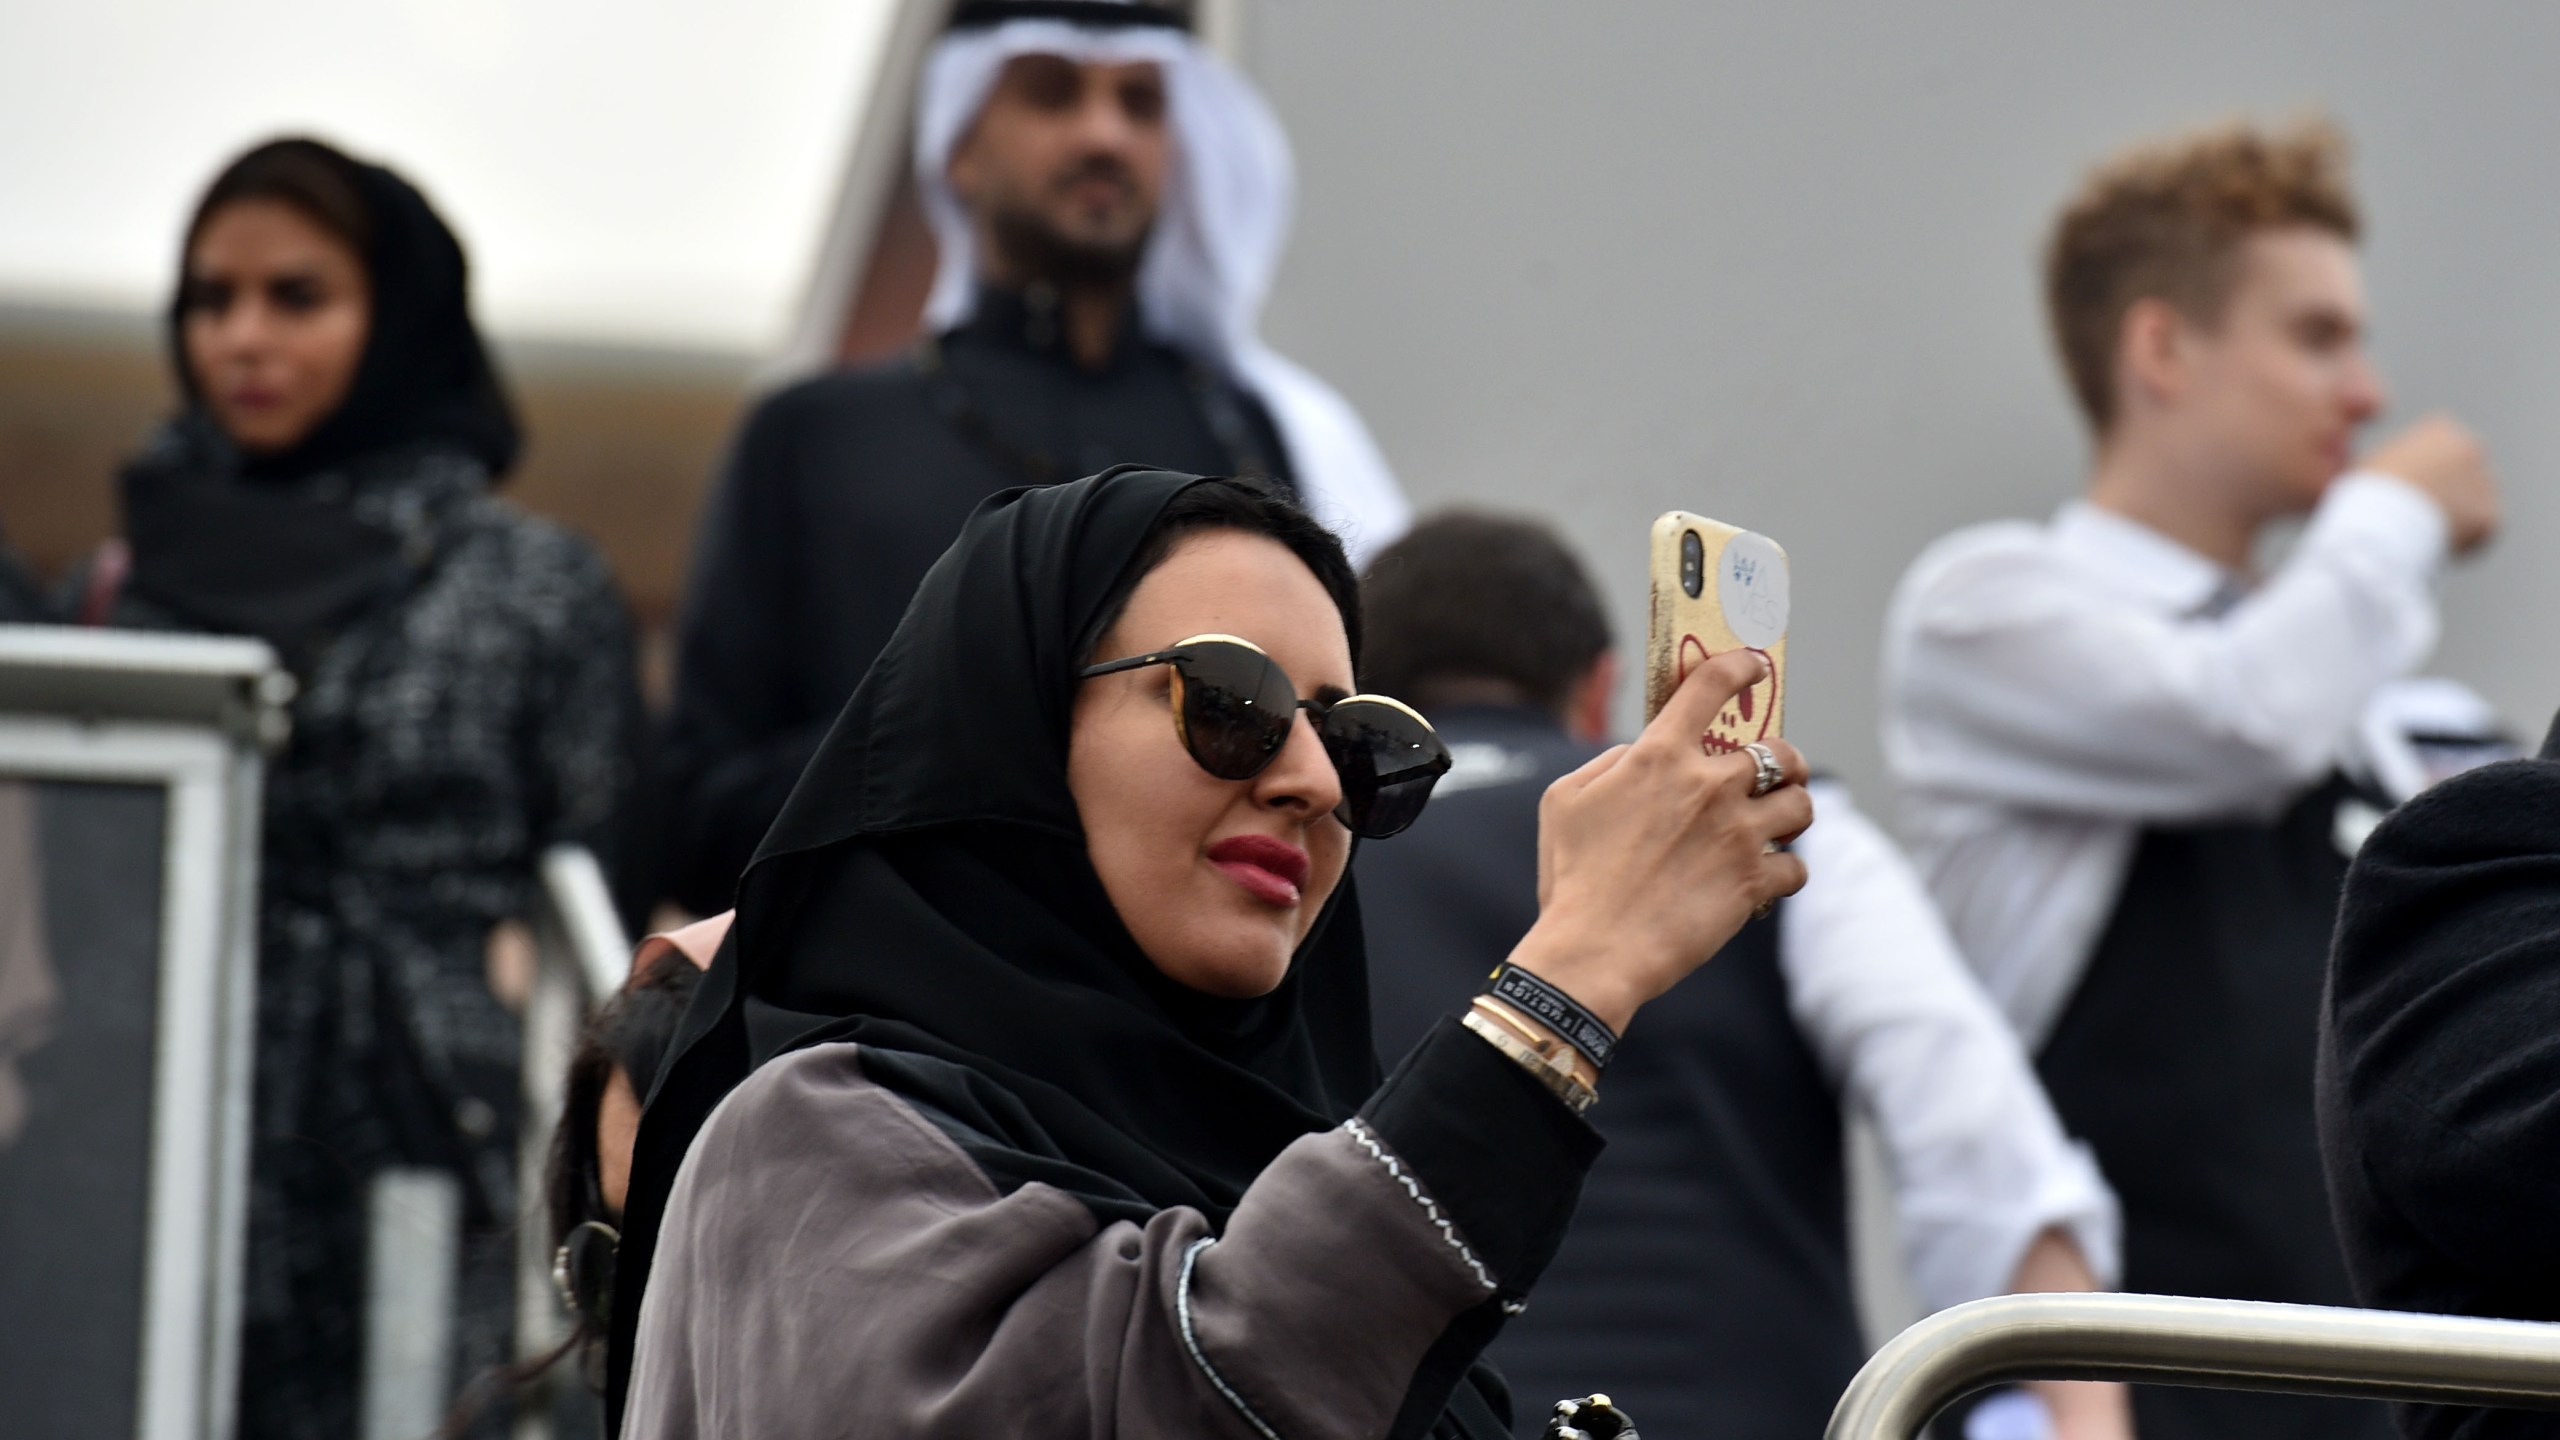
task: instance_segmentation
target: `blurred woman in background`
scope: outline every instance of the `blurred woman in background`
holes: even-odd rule
[[[603,561],[589,544],[492,496],[519,451],[518,425],[466,310],[466,262],[457,240],[418,191],[392,173],[310,140],[284,139],[250,150],[216,177],[188,224],[170,326],[181,410],[122,475],[123,542],[103,550],[80,588],[82,616],[94,623],[252,635],[272,643],[299,683],[289,745],[270,762],[265,817],[251,1192],[237,1433],[250,1438],[357,1435],[368,1344],[369,1274],[403,1274],[452,1294],[446,1386],[507,1358],[510,1342],[520,1026],[494,986],[492,935],[535,908],[539,853],[575,841],[615,863],[640,721],[630,621]],[[400,1345],[434,1344],[403,1320]]]

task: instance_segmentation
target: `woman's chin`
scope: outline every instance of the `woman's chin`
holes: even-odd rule
[[[1261,997],[1276,989],[1288,973],[1290,955],[1286,949],[1276,950],[1259,936],[1251,941],[1190,951],[1158,959],[1158,969],[1187,988],[1222,999],[1247,1000]]]
[[[281,423],[266,416],[242,417],[235,414],[221,417],[220,424],[225,434],[239,450],[254,458],[284,454],[309,433],[311,426],[292,423]]]

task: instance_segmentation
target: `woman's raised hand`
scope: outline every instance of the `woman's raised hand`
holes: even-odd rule
[[[1663,993],[1720,949],[1761,906],[1802,887],[1806,869],[1796,856],[1773,847],[1800,834],[1813,820],[1802,756],[1783,740],[1767,742],[1785,768],[1787,783],[1761,797],[1751,795],[1758,764],[1750,754],[1709,754],[1702,741],[1720,708],[1767,673],[1764,657],[1734,650],[1693,669],[1636,742],[1614,748],[1557,781],[1546,792],[1540,811],[1540,917],[1510,958],[1563,990],[1621,1032],[1637,1007]]]

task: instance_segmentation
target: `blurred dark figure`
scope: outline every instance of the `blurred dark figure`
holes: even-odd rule
[[[391,172],[298,138],[258,146],[217,176],[189,222],[169,324],[182,411],[122,475],[124,546],[109,546],[76,587],[88,618],[117,626],[243,633],[272,643],[299,682],[289,746],[271,760],[265,809],[250,1217],[239,1389],[239,1435],[341,1440],[358,1432],[373,1194],[386,1171],[452,1188],[457,1204],[453,1377],[472,1374],[510,1355],[520,1025],[491,984],[490,939],[500,924],[534,912],[540,852],[573,841],[613,863],[633,777],[638,710],[631,625],[602,559],[585,541],[519,511],[490,493],[518,454],[518,425],[467,313],[464,253],[421,194]]]
[[[2115,1266],[2114,1200],[2084,1153],[2066,1141],[2015,1040],[1964,968],[1908,865],[1836,784],[1815,779],[1816,822],[1795,844],[1809,881],[1646,1011],[1620,1044],[1592,1121],[1612,1143],[1591,1172],[1565,1245],[1532,1302],[1488,1352],[1511,1381],[1523,1435],[1534,1434],[1553,1401],[1598,1389],[1624,1404],[1651,1434],[1769,1440],[1816,1436],[1865,1355],[1851,1284],[1842,1110],[1850,1097],[1873,1115],[1889,1154],[1912,1281],[1932,1309],[2011,1290],[2093,1289]],[[1364,581],[1365,687],[1411,697],[1449,743],[1454,763],[1422,817],[1393,843],[1363,847],[1357,859],[1378,1045],[1392,1055],[1466,1001],[1539,916],[1538,808],[1546,786],[1601,751],[1617,669],[1601,601],[1578,562],[1536,522],[1460,512],[1427,519],[1378,558]],[[2128,1434],[2121,1386],[2049,1385],[2003,1398],[2000,1410],[2077,1440]]]
[[[0,536],[0,624],[41,623],[56,618],[39,584],[15,551]]]
[[[1036,3],[966,3],[928,59],[918,99],[915,166],[941,255],[923,343],[887,364],[818,377],[770,396],[747,419],[710,501],[686,592],[670,738],[670,896],[697,914],[729,908],[739,876],[811,755],[902,615],[918,583],[980,501],[1009,486],[1055,483],[1131,461],[1199,474],[1262,475],[1284,483],[1360,557],[1402,529],[1405,503],[1359,419],[1337,394],[1260,343],[1253,326],[1286,234],[1292,176],[1285,136],[1247,82],[1195,43],[1174,11],[1152,4],[1062,6]]]
[[[2400,807],[2368,837],[2350,871],[2328,976],[2318,1080],[2322,1152],[2349,1272],[2363,1304],[2423,1312],[2560,1322],[2560,1059],[2560,722],[2556,720],[2539,758],[2498,763],[2448,780]],[[2400,1431],[2414,1440],[2484,1440],[2560,1435],[2560,1419],[2545,1413],[2402,1404],[2394,1409]]]

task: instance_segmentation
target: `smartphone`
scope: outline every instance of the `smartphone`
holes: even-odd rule
[[[1737,647],[1757,651],[1769,660],[1769,676],[1724,705],[1704,738],[1709,749],[1728,750],[1783,735],[1789,588],[1788,559],[1782,547],[1764,535],[1676,509],[1653,521],[1650,538],[1650,621],[1646,652],[1645,719],[1649,722],[1692,668]]]

